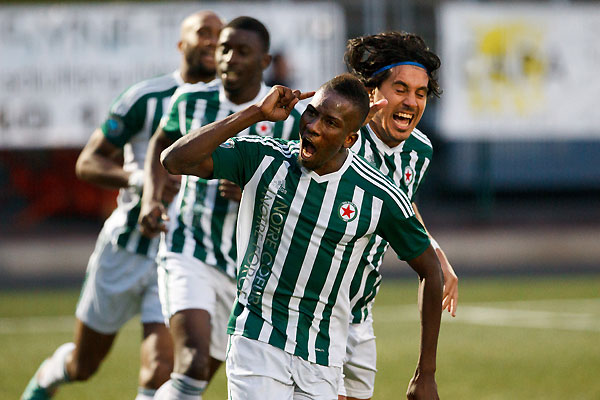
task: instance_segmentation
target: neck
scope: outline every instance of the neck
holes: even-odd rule
[[[394,139],[391,135],[387,135],[387,133],[381,125],[377,123],[372,120],[369,124],[369,126],[373,131],[378,138],[389,147],[393,148],[401,144],[404,140],[399,141]]]
[[[237,90],[229,90],[226,88],[224,88],[225,94],[228,100],[235,104],[243,104],[248,102],[252,100],[257,96],[260,91],[262,82],[258,82],[258,84],[243,87]]]
[[[205,73],[201,73],[192,71],[187,64],[183,64],[180,68],[180,72],[182,80],[186,83],[195,83],[202,82],[207,83],[215,79],[215,74]]]
[[[313,171],[320,176],[321,176],[339,171],[343,165],[347,158],[349,153],[349,149],[344,148],[326,163]]]

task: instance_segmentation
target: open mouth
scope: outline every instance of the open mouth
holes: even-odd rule
[[[304,138],[301,139],[300,154],[302,159],[307,160],[311,158],[315,153],[316,152],[316,148],[308,139]]]
[[[233,70],[229,69],[231,70],[223,70],[221,73],[221,77],[222,79],[233,80],[239,79],[240,77],[237,71]]]
[[[409,127],[414,117],[414,115],[400,112],[398,113],[394,113],[393,116],[394,121],[400,126],[403,127]]]

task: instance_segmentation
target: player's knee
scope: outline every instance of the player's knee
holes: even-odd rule
[[[207,380],[210,368],[210,359],[208,351],[203,351],[197,348],[191,347],[184,347],[181,352],[180,357],[180,364],[177,372],[183,373],[195,379],[203,380]]]
[[[141,365],[140,372],[140,385],[147,388],[157,389],[165,382],[168,380],[173,369],[173,364],[172,359],[166,357],[162,358],[158,357]]]

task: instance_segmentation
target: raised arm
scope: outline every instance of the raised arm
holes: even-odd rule
[[[416,371],[409,384],[407,395],[407,399],[421,399],[432,400],[439,399],[437,392],[437,385],[435,381],[437,345],[441,320],[441,311],[440,304],[442,300],[442,276],[439,262],[434,249],[430,246],[419,256],[407,262],[418,273],[420,282],[418,299],[421,318],[421,339],[420,352]]]
[[[161,154],[161,161],[166,170],[173,174],[195,175],[204,178],[211,178],[213,173],[213,165],[212,154],[217,147],[225,141],[250,126],[262,120],[277,121],[286,119],[297,102],[314,94],[315,93],[301,93],[282,86],[274,86],[266,96],[257,104],[248,107],[221,120],[192,131],[178,140]]]
[[[458,301],[458,278],[444,251],[435,240],[427,229],[422,217],[414,201],[412,204],[416,216],[425,228],[440,262],[444,280],[444,287],[442,305],[442,310],[447,309],[450,314],[455,318],[456,314]]]

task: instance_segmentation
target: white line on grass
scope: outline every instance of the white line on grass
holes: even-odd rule
[[[74,331],[75,318],[72,316],[36,316],[32,317],[10,317],[0,318],[0,335],[21,334],[61,333],[66,333]],[[128,330],[136,326],[128,322],[124,328]]]
[[[502,326],[600,332],[600,299],[546,299],[538,300],[473,303],[460,305],[456,318],[452,318],[444,311],[444,323],[458,323],[489,326]],[[73,332],[75,320],[73,316],[40,316],[38,317],[22,317],[0,318],[0,334],[23,334],[58,333]],[[378,323],[393,323],[420,320],[416,305],[387,306],[375,306],[374,315]],[[505,307],[536,307],[555,308],[561,306],[568,306],[573,312],[545,311]],[[135,324],[129,323],[123,328],[128,329],[135,329]],[[576,312],[580,309],[585,311]],[[590,310],[594,312],[585,312]]]
[[[460,305],[456,318],[452,318],[444,311],[443,323],[458,323],[489,326],[497,326],[585,331],[600,332],[600,299],[562,300],[551,300],[502,302],[494,303],[480,303],[469,305]],[[374,317],[380,323],[418,320],[419,316],[416,305],[409,306],[403,305],[398,307],[390,306],[376,306],[374,310]],[[523,307],[544,305],[550,308],[567,305],[573,312],[563,312],[499,307],[499,306],[510,307],[519,306]]]

